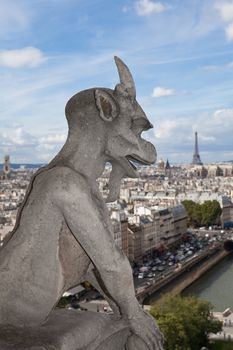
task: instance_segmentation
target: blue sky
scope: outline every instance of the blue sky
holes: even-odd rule
[[[144,135],[153,142],[158,152],[158,157],[168,158],[171,162],[188,162],[192,160],[194,137],[194,131],[198,131],[201,158],[205,163],[233,159],[233,1],[207,0],[173,0],[167,1],[142,0],[0,0],[0,86],[1,90],[0,103],[0,157],[7,153],[11,155],[12,162],[49,162],[66,140],[67,128],[63,107],[71,96],[82,89],[97,86],[113,88],[119,82],[113,56],[117,55],[123,59],[130,68],[135,80],[137,89],[137,99],[154,125],[154,130]]]

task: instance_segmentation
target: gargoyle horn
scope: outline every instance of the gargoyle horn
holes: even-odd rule
[[[124,95],[127,95],[134,99],[136,98],[136,90],[134,81],[129,69],[121,59],[115,56],[114,55],[114,59],[117,67],[120,80],[120,84],[117,85],[115,89],[120,93]]]

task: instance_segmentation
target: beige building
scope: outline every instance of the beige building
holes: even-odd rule
[[[122,249],[124,253],[128,256],[129,256],[129,238],[128,225],[128,221],[129,220],[125,219],[121,221],[121,233],[122,245]]]
[[[222,199],[222,203],[220,203],[220,204],[222,208],[221,221],[223,228],[226,224],[226,227],[228,224],[233,222],[233,205],[228,199],[228,198],[223,197]]]
[[[114,239],[117,245],[121,250],[122,248],[122,241],[121,226],[121,222],[115,219],[112,219],[112,224],[114,236]]]
[[[140,222],[142,233],[142,249],[143,255],[145,254],[152,253],[152,252],[156,247],[158,243],[157,225],[156,224],[155,220],[150,216],[141,216],[140,218]]]
[[[194,174],[195,176],[203,178],[207,177],[216,177],[220,176],[227,177],[231,177],[233,174],[233,164],[228,164],[222,163],[224,164],[219,164],[201,165],[197,165],[193,166],[190,168],[190,172]]]
[[[154,213],[154,218],[157,223],[157,228],[158,242],[168,248],[169,247],[175,244],[177,239],[175,234],[173,213],[170,208],[166,208],[168,209],[163,209],[158,211]]]
[[[176,206],[171,208],[172,214],[173,212],[174,226],[174,235],[173,237],[175,242],[177,243],[177,240],[181,240],[183,234],[187,232],[187,224],[188,220],[187,213],[183,205],[178,205]]]
[[[207,169],[208,173],[208,177],[210,177],[223,176],[223,172],[221,168],[217,165],[210,165],[210,167],[209,165]]]
[[[134,215],[135,220],[134,224],[129,224],[128,235],[128,256],[130,261],[141,260],[144,255],[152,254],[153,250],[158,250],[162,247],[169,248],[176,245],[181,241],[182,235],[187,232],[187,214],[184,207],[180,205],[170,208],[157,210],[147,208],[137,210],[146,213],[146,215]]]
[[[131,262],[135,261],[139,261],[141,260],[143,255],[142,244],[142,232],[141,225],[134,225],[136,224],[130,225],[129,223],[128,234],[128,257]]]

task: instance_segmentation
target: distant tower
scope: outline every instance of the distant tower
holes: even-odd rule
[[[199,133],[195,132],[195,148],[193,156],[192,164],[198,165],[202,165],[203,164],[200,157],[198,147],[198,134]]]
[[[169,164],[168,158],[166,162],[165,169],[167,170],[171,169],[170,162]]]
[[[165,175],[169,177],[171,174],[171,167],[169,162],[168,159],[167,159],[165,167]]]
[[[3,175],[5,179],[7,179],[11,170],[10,167],[10,157],[9,155],[5,155],[4,159],[3,170]]]

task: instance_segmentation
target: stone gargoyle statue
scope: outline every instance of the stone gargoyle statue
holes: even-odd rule
[[[15,227],[8,241],[0,252],[0,349],[33,349],[100,350],[104,349],[163,350],[162,337],[153,318],[141,308],[135,296],[131,267],[127,258],[114,242],[112,229],[107,207],[99,191],[96,180],[102,173],[107,161],[113,165],[109,183],[109,202],[118,199],[121,177],[137,177],[137,170],[132,161],[150,165],[156,161],[156,151],[152,144],[141,138],[141,132],[153,128],[136,99],[135,85],[129,69],[119,58],[114,57],[121,82],[113,90],[105,88],[94,88],[82,91],[74,95],[68,102],[65,109],[69,130],[66,142],[56,157],[46,166],[40,169],[33,177],[18,215]],[[114,312],[114,317],[97,313],[54,309],[64,292],[86,280],[95,286],[107,299]]]

